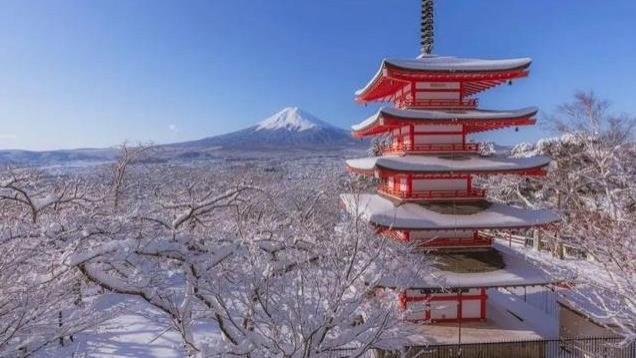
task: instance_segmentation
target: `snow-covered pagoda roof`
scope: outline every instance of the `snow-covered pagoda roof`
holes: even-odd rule
[[[389,95],[413,80],[427,81],[451,81],[472,82],[473,84],[466,89],[465,95],[472,95],[483,90],[515,78],[525,77],[532,60],[528,58],[504,59],[495,60],[485,59],[463,58],[448,56],[427,55],[412,59],[384,59],[377,73],[366,86],[356,92],[357,99],[362,102],[378,100]]]
[[[426,110],[402,109],[390,107],[382,108],[377,112],[362,122],[351,127],[355,136],[373,135],[387,131],[405,124],[430,124],[434,125],[451,124],[460,124],[465,125],[468,132],[476,132],[491,129],[500,128],[505,126],[528,125],[534,124],[536,122],[530,118],[536,115],[538,111],[538,107],[531,107],[515,110],[505,110],[501,111],[493,110],[480,110],[476,109],[464,110]]]
[[[431,273],[414,277],[388,276],[382,278],[377,282],[378,286],[390,288],[408,286],[410,290],[427,289],[485,288],[533,286],[547,285],[562,282],[567,278],[551,274],[539,267],[530,259],[499,243],[495,243],[489,250],[496,252],[502,259],[503,265],[488,271],[470,272],[456,272],[445,270],[441,266]],[[435,262],[435,254],[431,253],[431,261]],[[449,255],[463,255],[460,251]],[[475,262],[475,258],[468,261]]]
[[[433,154],[429,155],[407,155],[403,156],[391,155],[346,160],[346,163],[350,170],[357,173],[369,175],[376,174],[376,170],[388,172],[430,173],[464,172],[478,174],[515,173],[532,174],[533,171],[546,167],[550,162],[550,158],[546,156],[540,156],[516,158],[500,154],[489,156],[482,156],[478,154]]]
[[[455,72],[476,72],[505,71],[517,69],[525,69],[532,63],[532,58],[496,59],[461,58],[452,56],[422,55],[414,59],[385,59],[386,64],[405,69],[417,71],[432,71]]]
[[[488,203],[474,210],[466,210],[460,206],[477,205],[481,204],[462,203],[464,204],[449,203],[458,207],[456,211],[440,210],[434,205],[426,205],[415,203],[402,203],[398,205],[388,199],[376,194],[342,194],[341,199],[350,213],[359,216],[375,225],[394,229],[417,230],[481,229],[501,229],[524,228],[549,224],[559,220],[559,216],[553,211],[545,209],[536,210],[520,208],[496,203]]]
[[[504,263],[504,267],[497,270],[486,272],[477,272],[461,273],[446,271],[440,269],[439,275],[442,279],[441,284],[439,278],[429,275],[418,278],[410,284],[412,288],[439,288],[439,286],[453,288],[481,288],[502,287],[521,286],[544,285],[559,282],[558,278],[552,277],[531,263],[528,259],[498,243],[492,245],[502,256]]]

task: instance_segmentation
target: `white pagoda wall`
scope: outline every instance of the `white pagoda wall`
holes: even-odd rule
[[[461,97],[459,91],[440,91],[430,92],[425,91],[421,92],[416,92],[415,97],[417,100],[424,99],[434,99],[455,100],[459,100]]]
[[[446,190],[466,190],[468,185],[468,179],[413,179],[413,191]]]
[[[421,231],[410,231],[410,240],[428,240],[440,238],[453,238],[472,239],[474,234],[474,230],[428,230],[424,231],[420,230]]]
[[[423,90],[429,89],[440,90],[438,89],[459,90],[460,88],[460,83],[458,82],[416,82],[416,89],[425,89]]]
[[[455,135],[449,134],[439,134],[435,135],[427,134],[425,135],[415,135],[414,139],[415,145],[424,144],[459,144],[463,142],[463,136],[460,134]]]

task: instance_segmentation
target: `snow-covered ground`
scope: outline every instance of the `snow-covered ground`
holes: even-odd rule
[[[59,358],[76,357],[107,358],[179,358],[185,356],[180,337],[170,327],[170,323],[152,307],[136,297],[116,294],[111,294],[100,298],[98,304],[104,312],[112,312],[113,318],[100,323],[96,323],[95,327],[75,336],[73,342],[66,338],[64,347],[53,345],[35,355],[38,358],[50,357]],[[194,334],[205,337],[208,341],[208,346],[211,351],[222,338],[217,328],[213,323],[200,325]]]

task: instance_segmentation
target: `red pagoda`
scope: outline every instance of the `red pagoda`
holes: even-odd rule
[[[342,198],[349,211],[363,217],[376,227],[379,233],[414,245],[433,254],[444,280],[425,279],[401,293],[401,306],[409,311],[409,320],[432,322],[485,321],[489,319],[487,311],[488,290],[503,287],[518,287],[549,284],[551,280],[528,263],[511,256],[494,242],[491,235],[484,235],[484,230],[516,230],[551,224],[559,218],[550,210],[532,210],[488,202],[484,189],[475,185],[475,177],[498,175],[543,176],[550,161],[547,157],[514,158],[500,153],[484,155],[481,146],[468,140],[471,134],[503,128],[535,124],[536,107],[513,110],[485,110],[479,108],[476,95],[490,88],[528,76],[531,58],[492,60],[437,56],[432,54],[432,0],[423,0],[422,53],[415,59],[385,59],[369,83],[355,93],[358,103],[387,102],[394,106],[384,108],[352,128],[354,137],[383,136],[387,139],[382,147],[380,156],[347,161],[348,170],[355,173],[375,177],[379,183],[376,194],[343,194]]]

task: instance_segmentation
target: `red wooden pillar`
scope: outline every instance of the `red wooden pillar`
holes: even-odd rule
[[[482,320],[486,320],[486,307],[487,297],[486,290],[485,288],[481,288],[480,301],[481,305],[480,310],[480,317]]]
[[[430,305],[431,299],[431,295],[429,294],[428,293],[425,297],[426,302],[425,315],[424,319],[427,321],[430,321],[431,319],[431,309]]]
[[[407,298],[406,291],[401,291],[398,298],[399,300],[399,306],[401,310],[406,310],[407,306]]]
[[[457,318],[460,322],[461,321],[463,316],[462,295],[461,289],[459,289],[458,296],[457,314]]]
[[[462,150],[465,150],[466,138],[466,132],[465,127],[464,125],[460,125],[462,126]]]
[[[413,151],[415,147],[415,134],[414,136],[415,126],[412,124],[410,124],[409,127],[409,134],[410,146],[410,150]]]

